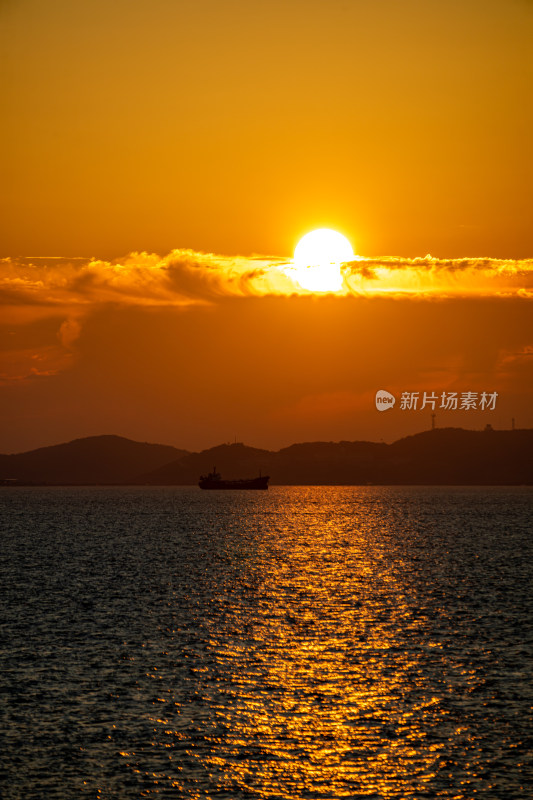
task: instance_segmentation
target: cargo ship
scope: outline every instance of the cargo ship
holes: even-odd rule
[[[203,489],[236,490],[264,490],[268,489],[269,476],[261,476],[249,479],[223,480],[220,473],[217,473],[215,466],[212,471],[207,476],[201,475],[198,486]]]

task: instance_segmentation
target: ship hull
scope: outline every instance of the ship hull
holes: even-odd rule
[[[267,490],[268,486],[269,476],[262,476],[254,479],[232,480],[212,480],[208,478],[199,480],[199,486],[201,489],[214,490]]]

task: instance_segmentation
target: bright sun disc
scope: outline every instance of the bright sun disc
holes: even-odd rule
[[[342,287],[343,278],[341,271],[341,264],[354,259],[353,249],[347,238],[338,232],[328,229],[317,229],[305,235],[299,242],[295,249],[293,262],[295,271],[294,278],[302,287],[310,291],[321,292],[332,292],[339,291]]]

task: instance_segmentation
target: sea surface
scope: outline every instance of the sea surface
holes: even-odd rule
[[[0,793],[1,800],[183,798],[284,798],[454,798],[532,798],[532,638],[533,488],[273,487],[267,492],[203,492],[197,488],[19,488],[0,488],[2,613],[0,620]]]

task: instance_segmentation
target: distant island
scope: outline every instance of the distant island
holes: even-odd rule
[[[442,428],[407,436],[391,444],[364,441],[314,442],[295,444],[277,451],[258,449],[240,443],[220,445],[200,452],[191,452],[164,445],[139,442],[113,435],[93,436],[17,454],[0,455],[0,482],[3,486],[24,485],[146,485],[150,486],[197,485],[199,475],[215,467],[227,479],[255,476],[260,472],[271,475],[271,485],[533,485],[533,429],[475,431],[456,428]]]

